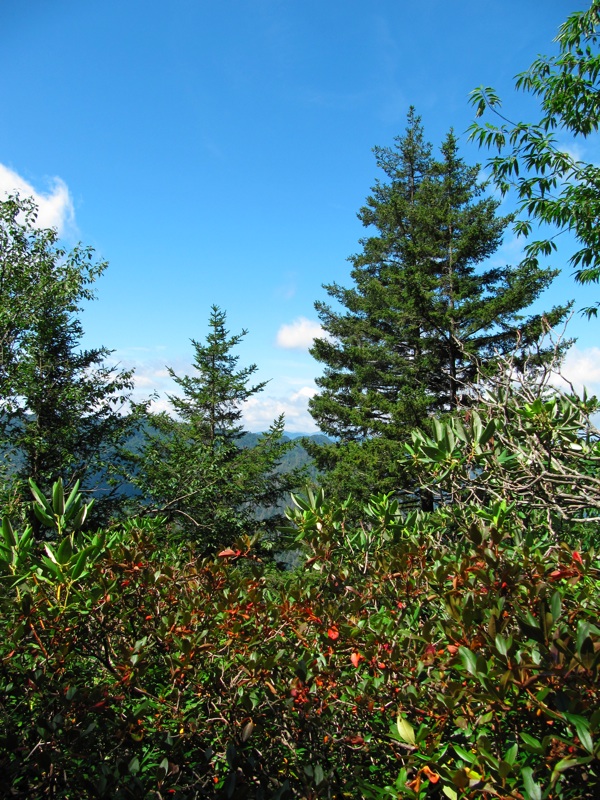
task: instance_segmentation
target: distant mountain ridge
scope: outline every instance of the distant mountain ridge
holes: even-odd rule
[[[333,441],[321,433],[312,433],[306,434],[291,432],[283,434],[283,441],[293,442],[293,446],[284,454],[276,472],[288,472],[298,468],[306,467],[308,480],[313,479],[317,477],[317,470],[313,460],[303,446],[301,440],[306,438],[319,444],[327,444]],[[106,474],[101,473],[90,477],[91,496],[101,497],[105,496],[111,491]],[[243,448],[254,448],[265,432],[245,432],[236,443]],[[134,453],[139,452],[143,445],[147,429],[143,428],[131,436],[127,443],[127,448]],[[119,492],[122,496],[130,498],[139,494],[139,490],[131,483],[125,480],[119,485]],[[17,470],[22,463],[22,454],[17,450],[11,452],[10,465],[7,470],[8,475]],[[0,449],[0,455],[8,456],[8,451],[4,453]]]
[[[313,441],[318,444],[327,444],[333,442],[327,436],[321,433],[305,434],[289,434],[285,433],[282,437],[283,441],[293,441],[294,445],[290,449],[283,457],[279,467],[277,471],[283,472],[287,472],[299,467],[307,467],[310,477],[316,477],[316,468],[314,467],[313,460],[302,445],[301,440],[305,438]],[[249,432],[242,435],[238,441],[239,446],[245,448],[250,448],[255,447],[263,433],[251,433]]]

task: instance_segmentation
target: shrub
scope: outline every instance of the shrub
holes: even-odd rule
[[[5,525],[0,555],[0,605],[4,627],[0,648],[0,705],[3,716],[1,770],[12,797],[166,798],[402,797],[411,798],[594,798],[598,790],[599,575],[596,554],[555,542],[540,518],[525,531],[518,510],[503,500],[402,517],[395,500],[386,495],[371,499],[357,525],[351,504],[333,505],[319,492],[297,500],[289,519],[305,558],[299,571],[276,576],[254,556],[250,538],[233,543],[215,558],[204,560],[161,544],[161,521],[131,521],[115,531],[68,535],[43,548]]]

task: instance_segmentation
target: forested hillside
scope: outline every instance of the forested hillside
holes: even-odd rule
[[[167,368],[174,389],[158,412],[151,401],[133,402],[134,372],[111,366],[107,348],[82,349],[82,306],[94,297],[92,285],[106,268],[88,247],[65,248],[55,229],[38,226],[35,202],[17,195],[0,202],[0,427],[2,527],[0,534],[0,796],[19,800],[113,798],[265,800],[345,798],[432,800],[598,800],[600,792],[600,432],[594,424],[600,404],[557,378],[569,342],[555,329],[569,313],[569,302],[534,313],[530,308],[557,275],[544,261],[561,229],[576,237],[575,280],[595,286],[600,276],[600,168],[560,149],[555,131],[592,137],[600,126],[600,1],[569,17],[559,32],[560,56],[537,60],[517,83],[541,100],[538,123],[474,123],[472,138],[497,150],[489,164],[495,191],[481,182],[481,165],[465,163],[452,129],[435,149],[413,107],[392,146],[374,148],[378,176],[358,216],[367,232],[351,262],[348,286],[326,284],[331,303],[316,302],[322,330],[313,343],[317,390],[308,405],[321,434],[288,437],[282,414],[262,434],[246,431],[245,408],[267,385],[239,355],[248,331],[230,332],[225,309],[212,305],[205,336],[193,340],[189,375]],[[515,267],[491,261],[510,226],[530,238]],[[477,116],[498,113],[499,99],[490,87],[473,93]],[[515,189],[521,211],[502,215],[500,196]]]

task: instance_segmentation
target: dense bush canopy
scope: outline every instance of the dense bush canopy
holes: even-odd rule
[[[396,501],[383,494],[359,511],[327,500],[321,491],[296,498],[289,526],[303,555],[300,568],[284,574],[259,560],[248,537],[233,543],[212,559],[172,549],[164,539],[164,521],[132,521],[112,531],[85,535],[72,531],[60,489],[46,503],[48,523],[63,526],[58,542],[40,549],[27,532],[17,533],[5,522],[0,553],[0,602],[3,619],[0,700],[4,722],[1,769],[15,797],[213,797],[242,798],[302,797],[431,798],[595,798],[600,788],[598,768],[600,633],[600,579],[597,522],[565,521],[559,535],[549,529],[546,508],[524,510],[502,498],[440,504],[434,512],[401,516]],[[548,433],[548,417],[531,416],[528,436],[518,438],[522,452]],[[430,459],[430,486],[439,481],[440,460]],[[555,435],[567,427],[561,414],[552,416]],[[429,452],[413,455],[425,470]]]

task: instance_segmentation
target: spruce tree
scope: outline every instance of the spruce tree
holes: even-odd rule
[[[209,320],[209,330],[205,345],[193,339],[195,374],[181,377],[168,370],[182,394],[169,395],[172,412],[153,415],[147,440],[140,457],[137,484],[146,500],[146,511],[157,511],[168,516],[175,534],[196,541],[208,549],[231,544],[241,535],[260,530],[272,530],[280,519],[275,514],[264,518],[265,510],[273,508],[290,491],[297,488],[302,478],[302,470],[284,473],[279,470],[281,459],[293,443],[283,439],[284,419],[282,414],[261,437],[254,448],[244,448],[241,441],[245,433],[241,420],[245,401],[264,389],[266,382],[251,384],[257,365],[238,368],[239,357],[232,352],[248,332],[231,335],[226,328],[226,313],[213,305]]]
[[[119,370],[105,364],[111,352],[103,347],[86,350],[79,346],[84,333],[79,317],[82,302],[94,298],[90,286],[106,267],[105,263],[94,262],[92,249],[77,247],[70,251],[61,248],[55,229],[39,229],[36,224],[37,210],[32,200],[13,197],[0,203],[0,445],[3,455],[3,501],[21,505],[31,499],[27,479],[32,477],[46,495],[59,477],[68,488],[80,479],[83,490],[95,496],[95,520],[105,519],[114,510],[119,494],[119,480],[109,486],[111,475],[115,475],[122,445],[135,429],[140,414],[130,412],[129,396],[132,386],[132,372]],[[30,521],[37,532],[39,526],[36,518],[30,513]]]
[[[478,369],[492,366],[498,357],[518,346],[525,352],[546,328],[564,319],[568,306],[557,307],[547,314],[521,314],[551,282],[557,272],[527,263],[515,266],[489,266],[489,259],[499,247],[511,217],[497,215],[499,201],[485,194],[485,185],[479,181],[479,166],[468,166],[459,156],[456,137],[450,131],[436,160],[423,134],[422,122],[411,107],[406,133],[390,148],[375,148],[377,163],[387,176],[384,182],[377,181],[358,217],[373,233],[361,240],[362,251],[350,258],[354,287],[324,286],[337,307],[319,301],[315,305],[327,338],[317,339],[310,353],[324,366],[324,374],[315,381],[321,390],[310,400],[310,410],[322,431],[336,438],[336,445],[311,450],[321,468],[331,471],[325,482],[341,494],[350,490],[364,496],[375,490],[394,491],[402,480],[395,462],[412,427],[425,428],[431,415],[451,410],[459,405]]]

